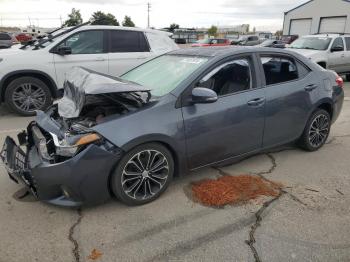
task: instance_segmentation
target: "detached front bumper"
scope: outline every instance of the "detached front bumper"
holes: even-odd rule
[[[12,138],[7,137],[2,150],[0,156],[4,163],[10,178],[16,182],[24,184],[38,199],[55,205],[66,206],[95,205],[104,202],[110,198],[109,183],[109,176],[113,168],[120,158],[122,153],[110,152],[97,145],[92,144],[73,157],[65,161],[57,163],[50,163],[42,158],[36,146],[27,146],[27,151],[26,153],[16,144]]]

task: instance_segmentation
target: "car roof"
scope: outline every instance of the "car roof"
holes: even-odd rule
[[[175,55],[194,56],[217,57],[224,57],[237,54],[251,52],[260,52],[279,53],[283,53],[293,55],[295,56],[295,53],[292,51],[281,49],[276,50],[275,48],[254,47],[244,46],[240,47],[234,46],[224,46],[220,47],[206,47],[186,48],[180,49],[167,53],[170,55]]]
[[[135,27],[114,26],[108,25],[86,25],[84,26],[78,27],[75,31],[86,30],[90,30],[94,29],[99,30],[103,29],[116,30],[137,31],[140,32],[147,32],[160,34],[171,35],[171,33],[163,31],[151,29],[147,29]]]
[[[327,34],[322,34],[306,35],[301,37],[316,37],[314,38],[321,37],[331,37],[329,38],[335,37],[339,37],[344,35],[342,34],[331,33]]]

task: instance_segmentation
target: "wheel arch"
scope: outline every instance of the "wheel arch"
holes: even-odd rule
[[[324,100],[319,101],[316,106],[314,110],[314,111],[318,109],[322,109],[328,112],[332,121],[333,117],[333,107],[332,100],[330,99],[322,99]]]
[[[156,143],[160,144],[168,149],[172,155],[174,162],[174,175],[175,177],[182,176],[182,174],[186,173],[187,167],[185,157],[185,153],[181,153],[181,150],[180,150],[178,145],[169,137],[164,135],[151,135],[153,136],[140,137],[133,140],[127,143],[126,145],[122,146],[122,151],[127,152],[138,146],[149,143]]]
[[[35,70],[19,70],[11,72],[5,75],[0,82],[0,102],[5,102],[5,93],[6,89],[11,82],[17,78],[22,77],[34,77],[39,79],[45,83],[48,87],[50,91],[53,98],[57,98],[57,86],[53,78],[46,73],[41,71]]]

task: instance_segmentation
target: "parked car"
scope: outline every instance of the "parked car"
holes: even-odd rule
[[[0,32],[0,48],[7,48],[11,47],[15,42],[16,44],[16,41],[12,36],[11,34],[3,32]]]
[[[205,39],[199,40],[198,41],[191,45],[191,47],[198,47],[215,46],[226,46],[231,45],[231,43],[229,39],[219,38],[209,38]]]
[[[345,74],[348,81],[350,81],[350,35],[328,34],[323,34],[321,35],[311,35],[302,37],[292,43],[289,47],[292,50],[307,57],[324,68],[333,70],[340,74]]]
[[[33,38],[30,34],[26,33],[19,33],[15,35],[16,39],[21,43],[26,43],[32,40],[33,40]]]
[[[79,68],[74,69],[66,78],[64,97],[44,113],[39,111],[35,121],[30,123],[26,131],[18,135],[19,144],[27,146],[25,153],[10,137],[6,138],[1,155],[10,176],[15,181],[23,181],[37,198],[49,203],[66,206],[102,203],[114,195],[126,204],[133,205],[143,204],[155,200],[168,186],[174,176],[184,175],[190,170],[239,159],[272,147],[295,141],[306,151],[315,151],[322,147],[327,139],[331,126],[337,119],[342,107],[344,96],[342,79],[332,71],[325,70],[301,55],[280,49],[231,47],[190,48],[174,51],[147,62],[126,73],[120,78],[115,78]]]
[[[174,40],[176,44],[186,44],[187,43],[186,39],[182,38],[177,38]]]
[[[147,60],[178,48],[173,40],[169,38],[169,33],[156,30],[110,26],[90,26],[86,25],[71,28],[64,31],[60,30],[37,41],[30,41],[20,49],[0,53],[0,102],[5,102],[11,110],[22,115],[34,115],[36,110],[44,110],[52,104],[53,98],[57,98],[57,89],[62,88],[66,73],[74,66],[83,66],[105,74],[117,76],[146,61]]]
[[[254,46],[259,44],[264,40],[261,40],[258,36],[254,35],[242,35],[236,40],[231,41],[231,44],[234,45],[250,46]]]
[[[281,37],[281,41],[288,45],[295,41],[295,40],[299,38],[299,36],[297,35],[284,35]]]
[[[265,41],[258,45],[258,46],[263,47],[281,48],[285,48],[285,44],[280,40],[265,40]]]

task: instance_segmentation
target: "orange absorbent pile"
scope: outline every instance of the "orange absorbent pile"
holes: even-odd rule
[[[217,179],[206,179],[192,184],[192,194],[195,200],[207,206],[213,206],[217,207],[229,204],[235,204],[254,199],[260,196],[270,196],[274,197],[278,195],[281,185],[277,183],[267,181],[258,176],[248,175],[241,175],[237,176],[223,176]]]

